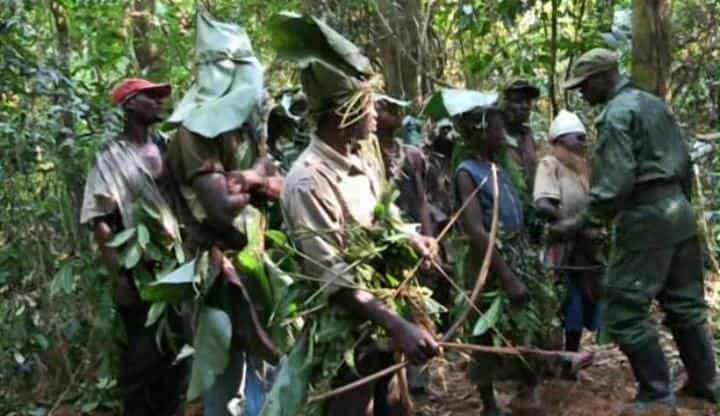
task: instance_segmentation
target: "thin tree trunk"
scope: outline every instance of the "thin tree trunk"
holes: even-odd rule
[[[557,60],[558,38],[557,28],[558,24],[557,17],[559,0],[552,0],[551,9],[551,25],[550,48],[551,60],[548,83],[548,93],[551,105],[551,118],[554,118],[557,113],[558,109],[556,94],[556,72]]]
[[[53,0],[49,4],[50,9],[55,27],[55,34],[57,49],[56,57],[58,68],[63,75],[69,79],[71,78],[71,52],[70,27],[67,13],[61,2]],[[74,128],[74,118],[72,113],[68,108],[63,101],[67,99],[67,94],[54,99],[56,104],[60,105],[64,109],[61,113],[61,118],[64,130],[58,133],[56,140],[59,143],[68,138],[72,137]],[[66,86],[63,90],[68,91],[71,86]]]
[[[154,74],[158,69],[159,59],[159,51],[158,46],[152,43],[150,34],[152,30],[152,18],[155,8],[156,0],[133,0],[131,9],[132,25],[132,42],[135,55],[140,71],[146,73],[148,77],[152,78]]]
[[[669,90],[671,54],[671,20],[672,4],[671,0],[633,0],[633,18],[632,77],[634,82],[642,88],[654,93],[661,97],[666,98]]]

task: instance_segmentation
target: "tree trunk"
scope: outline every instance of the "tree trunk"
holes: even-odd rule
[[[672,0],[633,0],[633,13],[632,22],[633,28],[632,61],[632,77],[634,82],[643,89],[654,93],[663,98],[667,98],[670,76],[671,50],[671,22]]]
[[[145,73],[147,77],[152,78],[158,67],[159,59],[159,51],[156,45],[152,43],[150,34],[152,30],[152,19],[156,4],[156,0],[133,0],[130,10],[132,20],[132,33],[133,47],[136,59],[141,72]]]
[[[57,47],[56,55],[57,65],[59,72],[68,79],[72,78],[71,70],[70,66],[71,62],[71,46],[69,20],[64,6],[58,1],[51,1],[49,5],[55,27],[55,35]],[[66,109],[61,112],[61,118],[64,129],[57,135],[56,140],[59,143],[73,135],[74,125],[74,118],[72,113],[62,101],[67,99],[68,92],[66,95],[55,98],[55,103]],[[65,86],[61,90],[69,91],[69,86]]]
[[[391,95],[410,100],[417,100],[421,94],[420,76],[422,69],[418,60],[420,55],[418,48],[424,43],[420,41],[420,32],[418,24],[422,20],[421,5],[419,0],[378,0],[376,4],[376,10],[378,14],[380,39],[377,44],[383,64],[382,70],[385,80],[386,89]]]
[[[551,59],[548,83],[548,91],[551,107],[551,120],[557,115],[558,109],[556,90],[557,57],[558,43],[558,6],[559,0],[552,0],[551,5],[550,50]]]

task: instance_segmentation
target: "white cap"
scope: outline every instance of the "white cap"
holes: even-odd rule
[[[586,129],[582,122],[576,114],[562,109],[551,124],[548,135],[549,140],[552,141],[561,136],[570,133],[579,133],[586,134]]]

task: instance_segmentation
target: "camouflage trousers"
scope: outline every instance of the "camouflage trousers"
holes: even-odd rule
[[[704,284],[701,248],[696,236],[670,247],[646,251],[630,251],[616,250],[612,253],[606,277],[606,288],[607,310],[605,316],[605,321],[610,337],[623,349],[631,350],[645,343],[657,338],[657,329],[650,317],[650,308],[653,301],[657,299],[665,315],[665,324],[673,330],[695,327],[706,323],[706,305],[704,299]]]

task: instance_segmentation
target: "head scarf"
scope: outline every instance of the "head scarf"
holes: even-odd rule
[[[561,110],[551,124],[548,135],[548,139],[552,142],[559,137],[571,133],[577,133],[586,134],[586,129],[582,122],[575,113],[565,110]]]

